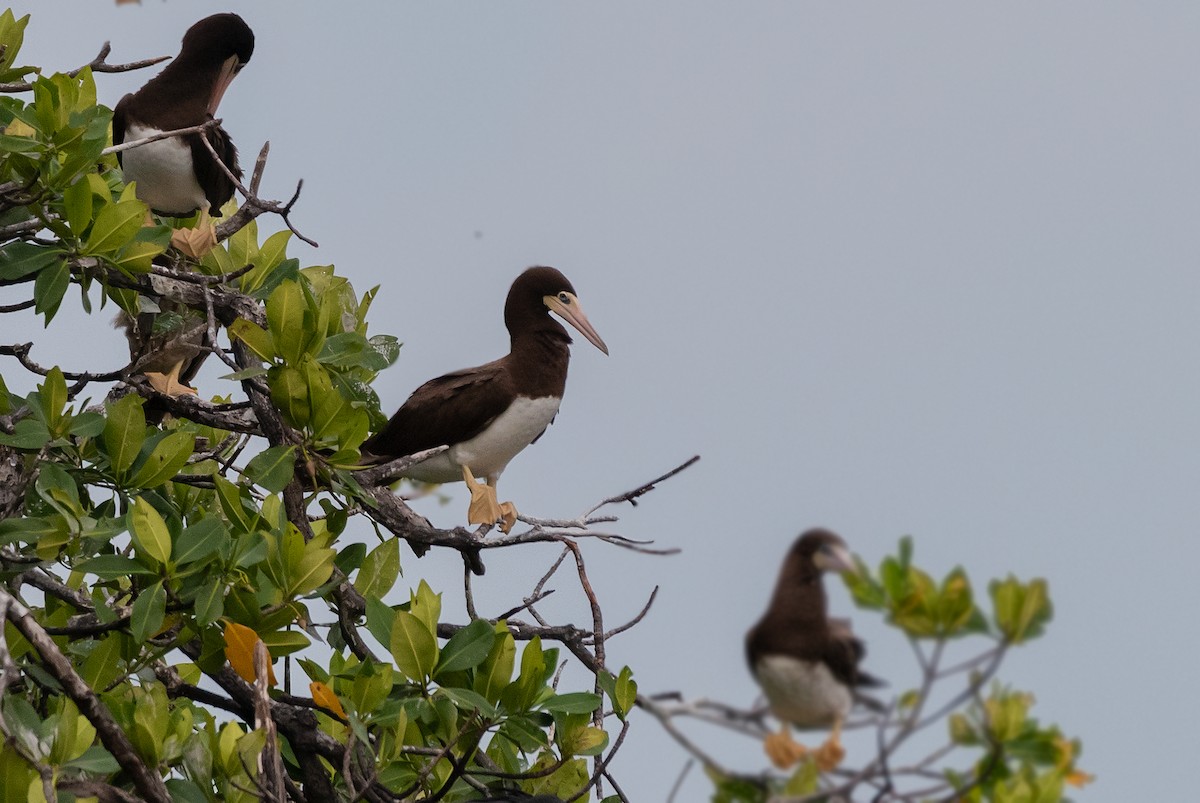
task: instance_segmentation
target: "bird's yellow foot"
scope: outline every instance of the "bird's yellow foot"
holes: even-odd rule
[[[819,770],[823,772],[829,772],[838,766],[845,757],[845,751],[840,742],[839,729],[835,729],[827,741],[813,751],[813,757]]]
[[[503,517],[503,512],[498,502],[494,487],[477,481],[467,466],[462,466],[463,480],[470,491],[471,497],[468,512],[468,523],[473,524],[494,524]]]
[[[805,758],[809,753],[808,749],[794,740],[785,725],[781,732],[768,734],[764,740],[764,751],[775,766],[781,770],[785,770],[795,765]]]
[[[175,398],[184,395],[198,395],[196,390],[182,383],[178,378],[183,365],[182,361],[175,364],[169,372],[165,374],[158,372],[145,372],[145,375],[153,388],[163,394]]]
[[[514,505],[510,500],[499,504],[501,525],[500,528],[502,532],[506,534],[510,532],[514,527],[518,517],[518,513]],[[493,487],[493,494],[495,493]]]

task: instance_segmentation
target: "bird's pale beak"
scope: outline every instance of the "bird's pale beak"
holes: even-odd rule
[[[543,299],[548,308],[557,314],[578,331],[597,348],[607,355],[609,353],[606,345],[590,323],[575,295],[571,293],[561,293],[557,295],[546,295]]]
[[[831,544],[818,551],[814,557],[814,564],[823,571],[834,571],[842,573],[857,574],[857,567],[850,553],[842,546]]]
[[[222,65],[213,89],[207,109],[210,116],[214,116],[225,92],[239,71],[239,60],[235,54],[226,59]]]

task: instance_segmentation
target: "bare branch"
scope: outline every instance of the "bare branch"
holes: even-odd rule
[[[75,77],[86,68],[90,68],[95,73],[115,73],[131,71],[155,65],[171,58],[169,55],[121,64],[109,64],[106,60],[111,50],[110,42],[106,41],[96,57],[90,62],[82,67],[68,71],[67,75]],[[0,92],[7,93],[14,93],[32,90],[33,86],[31,82],[20,81],[16,82],[0,83]]]

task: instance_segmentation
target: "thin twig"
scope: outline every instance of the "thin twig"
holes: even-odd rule
[[[73,78],[85,69],[90,67],[93,73],[116,73],[142,69],[162,62],[172,57],[163,56],[121,64],[110,64],[105,60],[111,51],[110,42],[106,41],[103,45],[98,55],[90,62],[82,67],[68,71],[67,75]],[[0,92],[13,93],[32,90],[33,86],[31,82],[20,81],[0,84]]]

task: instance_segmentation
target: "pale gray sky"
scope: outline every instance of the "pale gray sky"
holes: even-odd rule
[[[220,113],[248,163],[267,138],[273,144],[264,193],[285,199],[300,176],[306,189],[293,219],[321,248],[291,247],[304,264],[335,263],[361,290],[382,283],[372,327],[406,342],[399,362],[375,383],[389,409],[430,376],[498,357],[507,347],[500,310],[508,284],[528,264],[554,264],[570,277],[612,357],[579,343],[558,423],[505,472],[501,493],[532,515],[570,516],[699,452],[703,462],[622,514],[621,533],[685,549],[675,558],[645,558],[589,543],[591,572],[612,622],[634,614],[655,583],[663,587],[649,619],[610,646],[613,664],[633,663],[643,691],[676,690],[748,706],[757,694],[743,661],[742,634],[762,611],[781,556],[796,533],[816,523],[834,528],[872,565],[911,532],[919,562],[939,574],[962,563],[979,584],[1008,572],[1049,578],[1057,613],[1045,640],[1013,653],[1001,679],[1037,692],[1036,714],[1084,740],[1083,766],[1099,776],[1079,801],[1174,800],[1193,756],[1200,703],[1195,687],[1200,438],[1198,191],[1200,184],[1200,7],[1189,3],[846,4],[666,2],[475,4],[172,2],[117,7],[103,0],[16,3],[34,14],[23,60],[62,70],[84,63],[110,38],[115,61],[174,53],[188,24],[217,10],[238,10],[257,33],[255,57],[227,94]],[[614,769],[636,801],[664,800],[685,755],[642,715]],[[102,314],[55,329],[34,357],[76,369],[122,365],[124,343]],[[833,603],[869,640],[868,668],[901,690],[916,677],[907,645],[835,587]],[[479,604],[493,614],[517,602],[555,552],[547,546],[490,558]],[[452,554],[404,561],[408,583],[426,576],[454,610],[460,565]],[[765,766],[758,744],[704,729],[699,740],[747,772]],[[110,106],[152,74],[98,77],[101,100]],[[0,316],[0,342],[33,338],[40,323]],[[419,507],[441,525],[458,523],[462,492],[449,507]],[[694,772],[683,800],[705,799],[707,783]],[[850,741],[852,762],[871,744]],[[227,392],[214,377],[201,390]]]

